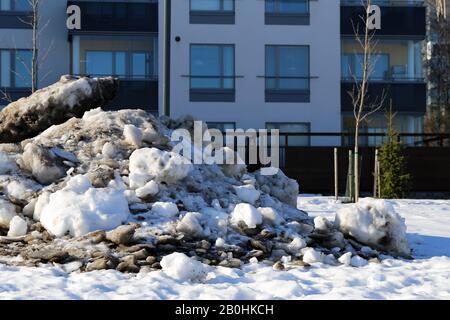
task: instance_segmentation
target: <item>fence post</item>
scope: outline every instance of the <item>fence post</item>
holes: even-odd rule
[[[354,192],[355,188],[354,177],[354,160],[353,151],[349,149],[349,164],[348,169],[347,186],[347,190],[346,195],[349,199],[350,203],[355,201],[355,196]]]
[[[338,148],[334,148],[334,176],[335,194],[335,201],[337,201],[339,200],[338,187]]]
[[[379,188],[378,184],[379,174],[379,164],[378,159],[379,155],[378,153],[378,149],[375,149],[375,153],[374,172],[374,179],[373,194],[374,198],[377,198],[378,194],[378,188]]]

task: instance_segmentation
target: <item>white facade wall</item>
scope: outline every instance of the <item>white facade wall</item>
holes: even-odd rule
[[[171,67],[171,118],[189,114],[204,121],[215,122],[235,122],[237,128],[265,128],[267,122],[310,123],[311,132],[341,132],[340,91],[340,10],[339,1],[310,1],[310,26],[293,26],[265,25],[265,0],[235,0],[235,25],[189,24],[189,0],[172,0]],[[202,44],[235,44],[235,62],[236,76],[244,76],[236,80],[236,102],[189,102],[190,85],[188,76],[190,71],[190,47],[191,43]],[[311,93],[310,103],[265,103],[265,81],[262,77],[265,73],[265,45],[310,45],[310,61]],[[312,137],[311,145],[327,145],[339,143],[339,138]],[[160,21],[160,54],[162,63],[163,29],[162,18]],[[160,86],[160,114],[163,110],[161,77]],[[164,16],[161,4],[160,6],[160,17]],[[181,38],[180,42],[174,41],[177,36]]]

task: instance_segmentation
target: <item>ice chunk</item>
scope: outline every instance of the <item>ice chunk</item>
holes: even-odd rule
[[[243,201],[248,203],[254,205],[257,200],[259,199],[260,195],[260,191],[256,190],[254,186],[250,185],[246,185],[242,186],[235,186],[234,188],[238,197]]]
[[[361,200],[356,204],[348,205],[337,212],[335,223],[338,228],[345,234],[353,237],[360,242],[378,249],[387,251],[393,254],[405,255],[408,256],[410,252],[406,236],[406,227],[405,222],[387,201],[367,198]]]
[[[352,257],[352,253],[350,252],[348,252],[344,254],[337,260],[341,263],[347,266],[350,266]]]
[[[177,230],[178,231],[188,236],[193,237],[198,237],[202,236],[203,233],[203,229],[198,220],[198,216],[202,215],[199,213],[188,212],[181,220],[178,224],[176,228]]]
[[[192,259],[188,257],[185,254],[176,252],[164,257],[163,257],[160,263],[163,271],[169,276],[175,279],[183,281],[191,281],[202,280],[206,275],[207,270],[205,265],[198,261]]]
[[[283,218],[280,216],[276,210],[270,207],[261,207],[257,209],[257,210],[262,214],[264,223],[266,223],[275,226],[280,224],[281,223],[285,222]]]
[[[256,208],[249,204],[241,203],[236,205],[231,215],[231,220],[233,224],[238,225],[239,222],[244,222],[248,228],[256,228],[256,226],[262,224],[262,215]]]
[[[369,263],[365,259],[357,255],[353,257],[352,257],[350,262],[351,266],[356,267],[362,267],[367,265]]]
[[[0,227],[7,228],[9,228],[10,223],[12,219],[16,216],[15,206],[9,202],[1,198],[0,199]]]
[[[324,257],[323,258],[323,254],[319,252],[312,248],[306,248],[308,249],[304,250],[303,257],[303,261],[306,263],[310,264],[322,262]]]
[[[11,219],[9,229],[7,236],[10,237],[19,237],[23,236],[27,234],[27,227],[28,229],[27,222],[19,216],[15,216]]]
[[[331,224],[326,218],[322,216],[317,216],[319,217],[314,218],[314,221],[315,229],[320,232],[325,232],[329,230],[331,226]]]
[[[193,168],[192,163],[187,159],[176,153],[164,151],[154,148],[145,148],[134,151],[130,158],[130,187],[136,189],[145,186],[149,181],[154,180],[158,182],[163,181],[169,183],[174,183],[185,178]]]
[[[292,241],[288,246],[288,249],[290,253],[295,254],[299,252],[301,252],[299,251],[307,246],[307,245],[304,239],[300,237],[295,237]]]
[[[153,196],[159,193],[159,188],[158,184],[154,181],[153,180],[149,182],[144,186],[140,188],[136,189],[136,196],[140,198],[145,198],[149,196]]]
[[[169,202],[157,202],[153,204],[152,209],[152,213],[159,216],[166,217],[173,217],[178,215],[179,211],[177,205],[173,203]]]
[[[126,142],[138,148],[142,145],[143,137],[143,133],[141,129],[133,125],[125,125],[123,134]]]
[[[17,166],[13,160],[5,153],[0,151],[0,175],[10,173],[16,170],[17,170]]]
[[[115,228],[125,222],[130,214],[127,200],[121,191],[109,188],[95,189],[88,185],[88,179],[82,176],[78,176],[70,181],[67,187],[50,195],[48,204],[44,207],[40,216],[40,220],[42,224],[49,232],[58,237],[60,237],[68,233],[73,236],[81,236],[97,230],[110,230]]]

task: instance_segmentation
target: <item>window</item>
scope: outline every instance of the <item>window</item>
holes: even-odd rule
[[[341,60],[341,65],[342,75],[343,79],[349,80],[356,76],[357,79],[361,79],[363,75],[363,61],[364,57],[363,54],[343,54]],[[373,66],[369,80],[382,80],[391,78],[390,69],[390,54],[377,54],[372,56],[371,59]],[[397,68],[392,71],[397,73]]]
[[[234,101],[235,78],[234,45],[191,45],[190,77],[191,101]]]
[[[309,64],[309,46],[274,46],[270,45],[266,47],[266,102],[309,102],[310,79]]]
[[[86,74],[93,76],[116,76],[122,78],[127,78],[137,80],[142,79],[144,80],[151,76],[155,76],[154,72],[155,70],[152,66],[152,61],[151,54],[147,52],[135,52],[113,51],[86,51]]]
[[[23,12],[27,12],[32,11],[32,9],[29,1],[27,0],[0,0],[0,11],[4,11]]]
[[[234,0],[191,0],[190,7],[191,11],[225,11],[230,12],[234,11]]]
[[[235,24],[235,5],[234,0],[190,0],[190,24]]]
[[[31,72],[30,74],[31,66],[32,54],[30,50],[0,50],[0,84],[2,88],[27,88],[31,87]]]
[[[266,24],[296,25],[309,25],[310,21],[309,16],[309,0],[265,0],[266,16]]]

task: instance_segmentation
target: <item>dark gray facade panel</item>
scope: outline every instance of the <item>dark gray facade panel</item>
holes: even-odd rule
[[[310,91],[308,90],[266,90],[265,93],[265,101],[271,103],[277,102],[288,103],[310,103]]]
[[[381,6],[381,17],[382,29],[375,32],[376,36],[401,36],[415,38],[425,38],[426,34],[426,10],[425,6]],[[361,19],[360,17],[364,15],[364,7],[360,6],[341,6],[341,35],[350,36],[354,36],[354,25],[357,25],[359,34],[364,34],[363,25],[362,23],[357,24]]]
[[[293,15],[267,14],[266,12],[265,19],[265,24],[268,25],[310,25],[310,16],[309,14],[299,15]]]
[[[368,90],[368,103],[374,102],[375,99],[380,99],[384,92],[386,97],[384,101],[383,111],[389,110],[391,100],[394,112],[426,113],[427,88],[425,82],[409,83],[405,82],[399,83],[394,82],[386,83],[370,83]],[[341,112],[352,112],[353,110],[352,101],[349,92],[351,92],[354,86],[354,83],[344,81],[341,86]]]
[[[158,111],[158,81],[120,80],[118,93],[115,99],[111,102],[108,105],[105,109],[109,110],[130,109],[142,109],[154,113]]]
[[[16,101],[20,99],[21,98],[31,95],[31,89],[29,88],[2,88],[2,89],[12,101]],[[9,104],[11,102],[4,99],[4,95],[0,95],[0,106],[5,106]]]
[[[235,90],[216,90],[196,89],[190,89],[190,101],[193,102],[235,102]]]
[[[235,14],[234,12],[228,13],[206,12],[191,11],[190,14],[190,23],[193,24],[235,24]]]
[[[31,25],[23,22],[26,21],[30,19],[30,17],[31,13],[22,13],[24,12],[19,13],[13,12],[15,13],[9,12],[0,12],[0,28],[5,29],[31,29]]]

